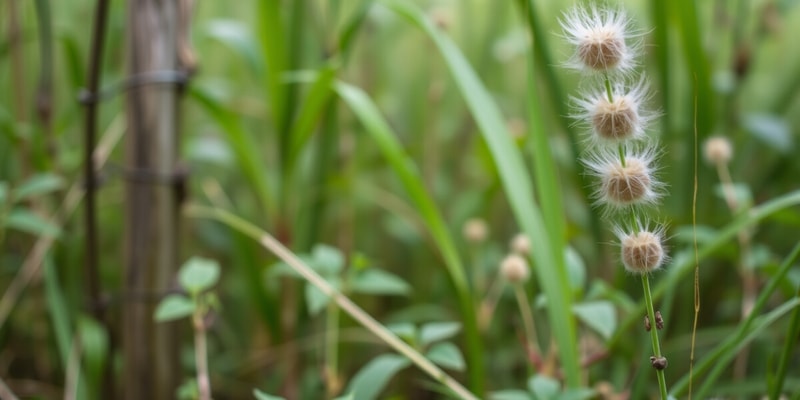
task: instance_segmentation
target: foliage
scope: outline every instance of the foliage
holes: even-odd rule
[[[97,173],[101,303],[89,301],[83,212],[73,214],[68,187],[83,188],[81,94],[90,50],[89,24],[96,2],[87,0],[4,3],[0,44],[0,96],[0,380],[20,397],[98,399],[104,384],[122,376],[121,305],[142,301],[161,324],[183,324],[188,316],[205,331],[209,379],[215,398],[457,398],[448,377],[480,398],[519,399],[651,398],[659,393],[651,375],[641,287],[620,264],[619,251],[591,194],[590,175],[577,157],[590,145],[572,119],[576,94],[596,82],[564,69],[571,51],[558,25],[570,3],[405,0],[197,2],[191,19],[192,45],[200,66],[181,92],[181,155],[191,172],[185,204],[245,220],[248,225],[187,211],[180,220],[183,265],[168,293],[123,293],[125,190],[125,144],[103,148],[109,159]],[[649,108],[659,109],[646,132],[661,141],[659,178],[666,182],[657,222],[671,221],[664,234],[670,260],[649,277],[655,306],[667,321],[659,336],[670,366],[664,371],[671,396],[716,397],[756,397],[799,392],[796,337],[800,319],[797,231],[800,226],[799,160],[794,155],[800,123],[800,55],[791,39],[800,33],[800,9],[794,1],[691,2],[613,2],[630,15],[644,43],[640,69],[650,77]],[[111,2],[98,127],[105,138],[124,130],[127,27],[125,2]],[[521,297],[497,272],[513,237],[520,233],[531,241],[525,256],[532,270]],[[726,138],[733,150],[726,167],[703,158],[703,145],[711,136]],[[194,329],[184,329],[180,338],[182,376],[197,371]],[[294,255],[333,290],[325,290],[285,260]],[[476,241],[462,234],[467,220],[484,222],[487,235]],[[377,323],[380,335],[341,305],[344,298]],[[175,390],[182,399],[200,396],[197,378]],[[517,300],[525,297],[535,331],[529,334]],[[290,252],[279,255],[264,243],[268,233]],[[41,83],[48,70],[53,89],[48,96]],[[694,337],[695,284],[700,309]],[[18,36],[8,34],[13,19],[21,28]],[[400,352],[391,338],[398,340],[413,353]],[[36,105],[51,99],[49,111]]]

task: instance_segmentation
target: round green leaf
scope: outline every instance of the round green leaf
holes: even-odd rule
[[[426,355],[431,361],[443,367],[459,371],[463,371],[466,366],[463,356],[459,348],[452,343],[448,342],[440,343],[433,346],[431,348]]]
[[[351,289],[355,292],[367,294],[382,295],[406,295],[410,293],[412,287],[406,282],[397,276],[379,269],[371,268],[358,272],[354,277],[351,283]]]
[[[195,303],[185,296],[176,294],[171,294],[164,298],[159,304],[155,312],[155,320],[160,322],[178,319],[186,317],[192,314],[195,309]]]
[[[197,257],[191,257],[181,268],[179,272],[179,281],[181,286],[190,293],[197,293],[210,288],[218,281],[220,272],[218,263],[214,260]]]
[[[560,389],[560,383],[556,380],[552,378],[541,375],[537,375],[528,380],[528,388],[533,393],[535,398],[542,400],[554,399],[558,396]]]
[[[615,330],[617,325],[616,314],[616,310],[611,302],[607,301],[597,301],[593,302],[589,302],[573,305],[573,312],[582,322],[602,336],[605,339],[609,339]]]
[[[361,400],[371,400],[377,397],[392,377],[401,370],[410,365],[410,361],[406,358],[402,356],[394,354],[383,354],[373,359],[358,372],[354,376],[345,392],[354,394],[355,397]]]
[[[420,330],[420,342],[423,347],[434,342],[450,338],[458,333],[461,329],[461,324],[457,322],[431,322],[433,323],[428,323],[422,326]]]

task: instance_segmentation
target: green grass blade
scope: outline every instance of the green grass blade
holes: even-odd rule
[[[535,270],[547,298],[548,316],[560,355],[560,359],[568,388],[579,386],[581,379],[575,322],[571,312],[571,292],[564,264],[563,249],[555,248],[548,234],[541,212],[533,200],[534,193],[530,178],[521,156],[515,146],[497,106],[461,52],[451,39],[437,30],[419,9],[405,2],[386,0],[382,2],[422,30],[432,39],[443,57],[491,152],[509,201],[520,226],[537,246],[532,255],[535,261]],[[556,188],[540,188],[540,190],[559,190]],[[544,210],[548,213],[553,210]]]
[[[258,6],[258,31],[261,42],[266,69],[265,91],[269,99],[275,129],[279,133],[289,122],[285,120],[287,113],[286,95],[287,87],[282,80],[282,76],[287,69],[289,64],[284,25],[281,15],[281,0],[262,0],[257,2]]]
[[[240,168],[250,185],[254,190],[260,204],[270,217],[275,215],[275,201],[273,197],[273,192],[267,184],[271,181],[264,165],[260,162],[261,156],[259,149],[251,135],[243,128],[239,117],[229,110],[209,93],[196,86],[190,86],[190,96],[197,101],[222,129],[227,141],[234,153]]]
[[[566,246],[564,210],[562,204],[560,178],[551,152],[548,131],[545,127],[541,113],[541,106],[536,85],[536,73],[535,52],[530,52],[528,62],[527,89],[527,101],[529,134],[528,149],[532,156],[534,164],[533,170],[536,181],[538,199],[542,209],[548,211],[544,213],[545,224],[548,230],[552,248],[557,249],[562,249]]]
[[[756,317],[765,306],[768,300],[785,278],[800,253],[800,244],[798,244],[783,262],[778,271],[771,279],[769,283],[759,294],[748,317],[738,325],[736,331],[701,360],[694,369],[695,376],[700,376],[708,370],[713,367],[717,376],[720,372],[720,366],[724,367],[737,353],[736,349],[743,347],[747,337],[752,336],[752,333],[763,328],[750,328],[757,324]],[[680,395],[688,388],[688,374],[673,386],[673,393]],[[703,388],[708,386],[715,374],[713,371],[708,377],[698,393],[698,398],[705,398],[702,394]]]
[[[784,386],[786,378],[788,366],[792,358],[793,351],[797,343],[797,340],[790,340],[788,339],[800,337],[800,308],[795,308],[792,314],[790,323],[787,331],[786,338],[783,349],[781,353],[774,379],[770,388],[770,399],[779,399]],[[800,287],[795,296],[796,299],[800,298]]]
[[[711,371],[705,378],[702,385],[695,395],[702,399],[709,398],[708,393],[712,390],[717,379],[724,371],[731,361],[739,352],[744,347],[757,337],[762,334],[764,330],[786,314],[800,306],[800,298],[793,298],[770,312],[754,320],[752,325],[739,337],[732,338],[719,346],[723,348],[719,358],[708,362],[708,365],[714,367]],[[679,389],[683,390],[685,386],[681,386]],[[675,394],[679,393],[676,387]],[[679,383],[683,384],[684,380]],[[698,363],[698,371],[700,366]]]
[[[458,254],[455,244],[442,216],[431,197],[427,192],[416,166],[408,157],[391,129],[369,97],[360,89],[340,82],[335,88],[338,94],[356,115],[383,153],[399,178],[426,224],[444,260],[445,265],[456,292],[464,321],[467,355],[469,366],[471,389],[479,394],[483,392],[484,373],[482,346],[478,330],[475,309],[464,270],[464,265]]]
[[[290,138],[291,143],[288,158],[287,165],[292,168],[304,146],[310,138],[327,105],[333,94],[332,87],[332,83],[335,79],[338,68],[333,65],[326,65],[317,72],[315,80],[311,86],[304,102],[291,129]]]
[[[69,310],[67,308],[67,303],[58,281],[58,277],[54,266],[51,257],[46,257],[43,262],[44,278],[44,285],[48,312],[50,316],[58,352],[65,370],[67,366],[72,339],[71,334]]]

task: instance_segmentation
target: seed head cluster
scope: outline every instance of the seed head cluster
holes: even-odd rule
[[[632,79],[637,56],[641,48],[641,32],[633,30],[631,21],[623,10],[604,7],[590,6],[575,8],[567,12],[561,21],[564,36],[575,48],[568,65],[590,75],[595,89],[573,99],[575,111],[573,117],[586,128],[588,139],[582,159],[590,175],[596,178],[597,184],[594,195],[598,205],[603,207],[606,218],[615,217],[616,232],[620,242],[622,263],[627,271],[636,274],[648,274],[660,268],[667,257],[663,246],[664,228],[652,229],[642,221],[643,207],[657,204],[664,192],[664,184],[656,177],[658,149],[656,140],[646,135],[648,124],[659,115],[644,104],[650,99],[649,86],[645,78]]]

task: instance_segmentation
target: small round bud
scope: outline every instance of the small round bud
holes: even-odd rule
[[[657,370],[663,370],[668,366],[668,362],[666,358],[664,357],[659,357],[651,356],[650,359],[651,365]]]
[[[529,239],[527,235],[523,233],[519,233],[513,237],[510,245],[512,252],[520,255],[524,256],[530,253],[531,248],[531,244]]]
[[[664,327],[664,321],[661,312],[657,310],[655,313],[656,327],[658,330],[662,330]]]
[[[483,242],[487,239],[489,231],[487,224],[485,221],[479,218],[472,218],[467,221],[464,225],[462,229],[462,233],[465,239],[469,242],[474,244],[478,244]]]
[[[527,262],[522,256],[516,254],[512,254],[505,257],[501,263],[500,270],[502,276],[508,281],[512,283],[520,283],[525,282],[529,278],[530,272]]]
[[[624,266],[627,271],[637,274],[644,274],[652,272],[661,267],[666,258],[665,251],[662,244],[662,232],[658,231],[653,232],[646,230],[642,230],[629,234],[618,231],[618,235],[621,243],[621,257]]]
[[[706,160],[713,165],[726,164],[730,161],[733,155],[733,148],[731,143],[727,138],[720,136],[715,136],[706,140],[704,147],[704,155]]]

